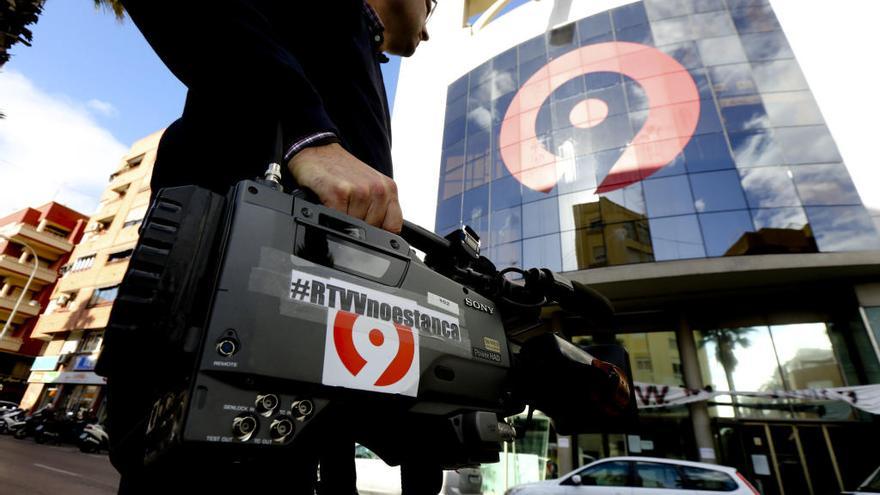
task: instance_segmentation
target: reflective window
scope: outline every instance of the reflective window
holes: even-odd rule
[[[615,29],[619,30],[630,27],[647,23],[648,19],[645,11],[645,7],[641,2],[636,2],[613,10],[612,13]]]
[[[469,87],[470,93],[473,93],[474,88],[484,84],[491,76],[492,72],[492,61],[490,60],[480,65],[469,73]]]
[[[468,191],[464,194],[462,214],[463,223],[467,223],[475,219],[487,215],[489,211],[488,207],[489,195],[489,186],[486,184]]]
[[[751,210],[753,220],[755,229],[758,230],[765,228],[801,230],[809,223],[802,207],[791,207],[789,208],[764,208]]]
[[[791,59],[770,62],[752,63],[752,75],[756,84],[762,93],[785,91],[795,91],[809,89],[806,80],[801,71],[799,66],[795,60]]]
[[[774,165],[782,163],[782,155],[775,141],[771,132],[734,133],[728,134],[736,165],[740,168]]]
[[[449,101],[453,101],[459,98],[463,97],[467,94],[468,82],[468,75],[465,75],[454,82],[449,86],[447,100]]]
[[[705,253],[702,236],[697,219],[695,215],[649,219],[650,229],[655,258],[657,261],[705,257]]]
[[[655,179],[649,179],[643,182],[644,191],[649,217],[657,217],[677,215],[695,212],[694,203],[687,178],[683,176],[677,176]]]
[[[515,207],[496,211],[491,214],[491,222],[492,240],[493,244],[504,244],[520,240],[522,236],[522,228],[521,207]]]
[[[693,0],[694,11],[698,13],[722,10],[725,10],[725,6],[723,0]]]
[[[560,237],[557,234],[527,239],[523,240],[523,266],[527,268],[537,267],[542,268],[546,268],[557,272],[562,270]]]
[[[801,200],[805,206],[856,205],[861,204],[859,196],[845,167],[841,164],[831,164],[829,165],[808,165],[792,167],[793,178]]]
[[[750,61],[756,62],[792,58],[793,54],[789,45],[781,31],[766,32],[747,34],[743,34],[740,36],[743,47]]]
[[[660,50],[674,58],[685,67],[689,69],[701,67],[702,61],[696,44],[692,41],[687,41],[681,43],[671,44],[663,46]],[[701,94],[701,98],[706,97]]]
[[[597,186],[596,173],[596,161],[599,157],[595,154],[577,156],[572,160],[565,162],[561,168],[561,175],[557,186],[560,194],[571,192],[593,189]]]
[[[653,45],[653,39],[651,30],[648,24],[641,24],[617,30],[616,35],[617,41],[622,41],[649,45]]]
[[[493,211],[507,208],[518,205],[522,202],[522,196],[520,190],[520,184],[518,180],[512,176],[507,176],[496,180],[491,184],[492,193],[491,198]]]
[[[686,159],[688,172],[700,172],[704,171],[734,168],[734,164],[730,154],[726,140],[721,133],[694,136],[685,148],[684,153]]]
[[[737,34],[734,25],[727,11],[721,10],[694,14],[691,21],[695,38],[699,39],[717,37]]]
[[[749,206],[753,208],[781,207],[790,206],[800,206],[800,204],[794,185],[787,169],[782,167],[761,167],[741,171],[742,184]]]
[[[616,115],[606,118],[603,122],[588,130],[590,137],[591,147],[593,151],[599,151],[608,150],[625,146],[630,142],[635,135],[631,128],[628,116],[624,115]]]
[[[763,5],[761,6],[749,7],[731,10],[731,15],[738,31],[742,33],[763,32],[767,31],[782,30],[769,5]]]
[[[734,35],[715,38],[701,39],[696,42],[704,65],[711,66],[747,62],[746,55],[739,40],[739,37]]]
[[[724,473],[719,471],[688,466],[679,466],[685,477],[686,487],[691,490],[714,491],[721,491],[730,492],[738,489],[738,484],[731,477]]]
[[[657,46],[661,46],[691,40],[694,38],[691,28],[690,18],[686,16],[654,21],[651,24],[653,36]]]
[[[695,209],[699,212],[708,212],[741,209],[747,208],[738,173],[733,170],[695,174],[689,176],[694,198]]]
[[[631,212],[641,214],[646,214],[646,207],[643,192],[643,183],[640,182],[626,187],[622,189],[615,190],[604,194],[603,197],[616,204],[622,206]]]
[[[523,231],[523,237],[527,238],[559,232],[559,218],[556,197],[544,200],[523,204],[523,223],[522,227]]]
[[[452,198],[440,201],[438,205],[435,223],[438,227],[437,231],[450,227],[454,227],[460,225],[461,217],[461,196],[454,196]]]
[[[833,139],[825,126],[809,126],[803,127],[780,128],[776,130],[776,135],[782,147],[785,161],[790,164],[834,162],[842,161]]]
[[[545,41],[545,37],[541,35],[523,43],[518,46],[518,58],[521,64],[524,62],[533,60],[537,58],[545,59],[547,53]]]
[[[592,191],[582,191],[574,193],[561,195],[558,198],[558,213],[560,225],[560,231],[565,231],[584,228],[608,222],[614,220],[607,218],[603,218],[600,201],[604,201]],[[610,202],[607,198],[604,202]]]
[[[764,109],[760,96],[756,95],[731,98],[719,99],[719,103],[722,119],[728,132],[744,132],[761,130],[769,126],[769,119]]]
[[[445,126],[444,131],[443,144],[444,148],[464,140],[465,134],[465,117],[456,119]]]
[[[646,462],[636,462],[635,465],[637,475],[634,487],[651,488],[679,489],[683,488],[683,483],[676,466],[658,463]]]
[[[467,109],[467,98],[461,97],[455,100],[451,100],[447,102],[446,123],[448,124],[464,116]]]
[[[502,244],[489,248],[488,256],[493,262],[499,270],[512,266],[523,267],[522,250],[522,242],[512,242],[514,243]]]
[[[676,336],[674,332],[655,331],[644,333],[620,333],[615,336],[628,351],[634,381],[646,383],[677,386],[681,384],[683,379],[680,367],[674,366],[681,363]]]
[[[757,92],[756,84],[752,77],[752,72],[750,64],[735,64],[731,65],[712,67],[707,70],[715,93],[720,98],[753,94]]]
[[[833,207],[805,207],[806,212],[820,250],[824,252],[880,249],[880,240],[873,222],[863,206],[835,206]]]
[[[644,5],[650,19],[655,20],[685,15],[693,13],[694,2],[687,0],[645,0]]]
[[[744,234],[750,232],[752,228],[752,220],[747,210],[700,214],[699,219],[705,243],[707,256],[714,257],[739,254],[743,248],[737,244],[745,243]]]
[[[589,467],[577,473],[582,478],[581,485],[608,486],[627,486],[629,474],[629,463],[624,461],[610,461]]]
[[[651,175],[651,179],[656,178],[678,175],[682,175],[687,173],[685,155],[684,153],[680,153],[669,163],[653,174]]]
[[[809,91],[801,91],[797,92],[769,93],[762,95],[765,108],[772,125],[777,127],[786,126],[797,126],[823,124],[823,119],[818,107]]]
[[[516,48],[512,48],[495,57],[492,62],[494,71],[500,71],[512,69],[515,69],[517,62],[517,52]]]
[[[580,40],[586,40],[600,36],[607,33],[610,33],[612,29],[610,18],[607,12],[587,17],[578,21],[576,25]]]
[[[782,373],[776,377],[772,389],[797,390],[801,389],[841,387],[846,385],[840,371],[829,336],[827,326],[823,323],[808,323],[771,326],[770,330],[775,346]]]

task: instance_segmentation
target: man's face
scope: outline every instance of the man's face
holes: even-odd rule
[[[384,39],[382,50],[394,55],[411,56],[420,42],[428,40],[428,34],[426,26],[427,19],[434,5],[434,0],[367,0],[374,7],[385,26]]]

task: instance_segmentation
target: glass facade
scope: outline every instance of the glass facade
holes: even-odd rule
[[[532,39],[495,56],[449,86],[435,228],[441,235],[465,223],[480,233],[487,255],[498,265],[544,266],[559,271],[644,262],[753,254],[820,252],[880,249],[880,238],[856,190],[789,45],[767,1],[645,0],[585,18]]]

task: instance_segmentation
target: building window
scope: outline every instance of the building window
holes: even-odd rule
[[[101,331],[89,332],[82,338],[80,348],[77,352],[80,353],[91,353],[97,351],[100,347],[103,340],[104,332],[102,329]]]
[[[79,257],[69,268],[66,272],[76,272],[86,270],[92,267],[94,263],[96,255],[94,254],[82,257]]]
[[[128,250],[119,251],[108,255],[107,263],[114,263],[130,259],[133,253],[133,249],[126,249]]]
[[[99,288],[95,290],[89,303],[89,307],[100,305],[109,304],[114,301],[118,293],[119,284],[111,287]]]
[[[43,229],[44,232],[61,238],[65,239],[69,236],[69,231],[60,227],[55,226],[48,224],[46,224]]]
[[[142,222],[147,210],[147,204],[142,206],[132,208],[128,213],[125,221],[122,228],[127,228],[133,226],[138,225]]]

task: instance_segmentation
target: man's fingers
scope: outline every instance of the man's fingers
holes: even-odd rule
[[[348,200],[348,206],[347,213],[353,217],[362,219],[366,217],[370,206],[371,199],[368,187],[362,184],[357,184],[352,187]]]
[[[386,230],[396,234],[401,233],[403,222],[401,207],[396,197],[394,200],[390,202],[386,211],[384,222],[381,227]]]

